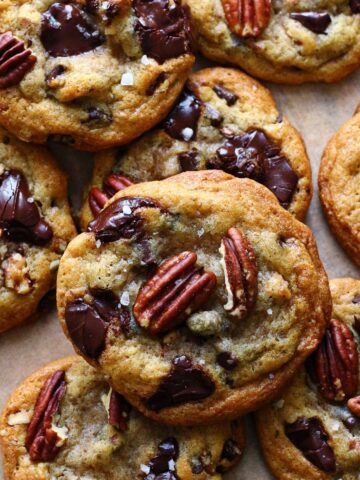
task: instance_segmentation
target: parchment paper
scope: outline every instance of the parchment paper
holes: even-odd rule
[[[280,109],[302,133],[306,143],[313,170],[314,196],[306,222],[313,230],[316,236],[321,257],[330,278],[349,276],[359,277],[359,270],[343,251],[332,235],[324,219],[318,199],[317,186],[317,177],[319,164],[323,149],[329,139],[347,119],[351,117],[360,99],[360,70],[337,85],[306,85],[292,87],[288,86],[268,85],[277,100]],[[9,394],[26,376],[47,362],[73,353],[71,345],[65,338],[57,321],[55,310],[30,323],[15,329],[0,336],[0,409],[2,409]],[[69,175],[71,194],[75,208],[79,203],[82,185],[90,178],[92,165],[91,156],[80,152],[76,152],[63,148],[55,148],[54,152]],[[225,477],[228,480],[267,480],[273,478],[266,468],[258,450],[251,417],[247,421],[248,439],[245,455],[240,466]]]

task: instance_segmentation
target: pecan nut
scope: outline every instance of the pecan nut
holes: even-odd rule
[[[356,394],[358,386],[358,355],[356,343],[352,333],[346,325],[335,319],[332,319],[323,340],[318,349],[310,358],[307,364],[308,373],[314,382],[319,385],[320,391],[324,398],[330,401],[342,401],[352,397]]]
[[[355,416],[360,418],[360,396],[356,396],[358,397],[354,397],[348,400],[347,405],[349,409]]]
[[[108,200],[118,192],[124,189],[133,184],[129,179],[123,176],[116,174],[111,174],[105,179],[102,190],[96,187],[91,188],[89,192],[88,199],[89,205],[94,217],[97,217],[99,213],[104,207]]]
[[[36,62],[36,57],[30,49],[25,49],[24,43],[13,36],[12,32],[7,32],[0,35],[0,89],[7,88],[18,84],[23,79],[25,75],[32,67]]]
[[[258,37],[264,29],[268,26],[271,14],[271,0],[221,0],[227,22],[231,31],[239,37]]]
[[[160,333],[172,329],[187,319],[191,314],[200,309],[203,304],[208,300],[217,283],[216,277],[213,272],[204,272],[202,268],[196,267],[197,256],[194,252],[185,251],[171,258],[161,265],[154,275],[143,285],[138,294],[134,307],[134,316],[139,325],[153,334]]]
[[[25,295],[29,293],[32,289],[32,282],[29,276],[29,269],[27,265],[26,258],[18,252],[14,252],[7,258],[3,261],[1,266],[4,276],[4,283],[5,287],[15,291],[18,295]]]
[[[36,403],[33,415],[27,431],[25,445],[29,453],[31,460],[35,462],[45,462],[52,461],[56,456],[60,449],[60,444],[63,439],[58,434],[53,428],[53,421],[54,417],[58,411],[61,401],[65,393],[66,386],[64,378],[65,376],[65,371],[57,371],[47,380],[42,388]]]
[[[231,315],[240,319],[244,318],[251,310],[255,304],[257,296],[257,280],[258,270],[254,250],[241,230],[237,228],[230,228],[226,236],[222,240],[220,251],[222,258],[221,263],[224,271],[226,288],[228,296],[228,300],[224,307]]]

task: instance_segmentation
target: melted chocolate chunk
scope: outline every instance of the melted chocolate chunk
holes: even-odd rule
[[[290,14],[290,18],[291,18],[299,22],[306,28],[317,34],[323,34],[331,23],[331,19],[330,15],[326,12],[295,12]]]
[[[172,137],[179,140],[188,141],[194,140],[196,137],[197,127],[201,112],[201,102],[189,88],[186,88],[183,92],[178,103],[169,115],[165,121],[164,127],[166,132]]]
[[[225,100],[228,106],[233,106],[236,102],[238,100],[238,96],[233,93],[222,86],[220,85],[215,85],[213,88],[214,92],[216,93],[218,97]]]
[[[52,239],[53,235],[52,229],[48,223],[41,218],[38,207],[31,196],[26,178],[19,170],[6,170],[0,177],[0,228],[7,239],[16,242],[25,242],[37,245],[43,245]]]
[[[176,474],[176,470],[175,463],[178,457],[179,453],[179,448],[177,440],[172,437],[163,441],[159,446],[159,454],[151,459],[147,465],[151,471],[144,478],[144,480],[178,480],[178,476]],[[174,464],[172,467],[172,463]]]
[[[157,208],[163,211],[158,203],[149,198],[131,197],[123,197],[114,202],[106,208],[102,210],[96,219],[89,223],[88,230],[94,232],[96,239],[106,243],[117,241],[122,238],[127,239],[134,238],[138,240],[143,236],[143,222],[136,212],[138,208]]]
[[[285,425],[285,431],[286,435],[297,448],[302,451],[305,457],[312,463],[321,470],[327,472],[332,472],[336,470],[336,464],[334,452],[328,443],[328,436],[320,420],[316,417],[309,418],[299,417],[294,423]]]
[[[143,52],[160,63],[162,63],[171,58],[177,57],[192,51],[190,24],[186,9],[182,6],[180,0],[175,0],[172,6],[168,0],[134,0],[133,3],[135,13],[138,18],[135,28],[139,36]]]
[[[56,2],[42,15],[41,34],[41,40],[47,52],[53,57],[78,55],[93,50],[101,45],[105,42],[105,37],[98,29],[92,18],[75,4],[69,3],[62,3]]]
[[[238,364],[238,360],[234,355],[233,353],[229,352],[222,352],[217,355],[216,359],[217,363],[221,366],[226,370],[230,371],[234,369],[235,369]]]
[[[163,71],[148,88],[146,91],[146,95],[151,96],[152,96],[159,87],[166,79],[167,77],[165,73]]]
[[[217,151],[217,158],[208,160],[207,164],[208,168],[220,169],[237,177],[244,178],[251,178],[261,183],[274,193],[283,207],[288,208],[298,183],[298,178],[285,157],[281,155],[279,148],[271,142],[264,133],[258,130],[254,130],[244,134],[230,137]]]
[[[198,162],[198,158],[199,152],[195,149],[193,149],[193,150],[179,154],[178,159],[179,157],[179,161],[182,171],[193,171],[197,170],[199,165]]]
[[[128,430],[128,423],[132,407],[131,406],[122,395],[112,390],[109,405],[109,419],[108,417],[109,424],[113,426],[122,431]]]
[[[91,304],[85,303],[82,298],[77,299],[66,306],[65,313],[65,319],[69,334],[74,343],[84,355],[94,359],[98,358],[104,349],[107,331],[110,323],[120,324],[122,328],[123,315],[127,319],[126,311],[122,308],[119,309],[118,300],[114,293],[110,291],[101,289],[93,289],[89,291],[94,298]]]
[[[353,14],[359,14],[360,12],[360,0],[350,0],[350,7]]]
[[[178,405],[192,401],[202,400],[210,396],[215,391],[215,385],[209,376],[200,368],[193,365],[191,358],[185,355],[174,357],[170,373],[164,378],[155,394],[145,401],[146,406],[151,410],[158,411],[164,408]]]
[[[353,298],[352,303],[355,304],[359,304],[360,302],[360,293],[358,294]]]

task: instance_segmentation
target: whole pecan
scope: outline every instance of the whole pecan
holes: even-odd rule
[[[7,88],[18,84],[23,79],[25,75],[32,67],[36,62],[36,57],[30,49],[25,49],[24,42],[15,38],[11,32],[6,32],[0,35],[0,89]]]
[[[318,349],[310,358],[307,364],[308,373],[314,382],[319,385],[320,391],[324,398],[330,401],[342,401],[352,397],[356,394],[358,386],[358,355],[356,343],[352,333],[346,325],[336,319],[332,319],[323,340]]]
[[[228,295],[228,300],[224,307],[231,315],[241,319],[245,317],[255,305],[257,294],[257,281],[258,269],[254,252],[252,247],[243,233],[237,228],[230,228],[226,236],[222,240],[220,250],[225,278],[225,283]]]
[[[64,378],[66,372],[62,371],[57,371],[47,380],[42,388],[36,403],[32,419],[29,425],[25,442],[25,445],[29,453],[31,460],[35,462],[45,462],[52,461],[58,453],[60,448],[58,443],[62,440],[52,428],[53,419],[59,408],[60,404],[65,392],[66,386]]]
[[[221,0],[227,22],[231,31],[239,37],[258,37],[264,29],[268,26],[270,20],[271,10],[271,0]]]
[[[95,218],[104,207],[108,200],[118,192],[124,189],[133,184],[129,179],[116,173],[112,173],[104,181],[102,190],[97,187],[93,187],[89,192],[88,197],[89,206]]]
[[[194,252],[185,251],[171,258],[161,265],[152,277],[143,285],[138,294],[134,307],[134,316],[139,325],[153,334],[160,333],[172,329],[187,319],[191,314],[200,309],[203,304],[208,300],[216,285],[216,275],[212,272],[204,272],[202,268],[196,266],[197,256]]]
[[[347,405],[350,411],[356,416],[360,418],[360,396],[356,396],[358,397],[354,397],[348,400]]]

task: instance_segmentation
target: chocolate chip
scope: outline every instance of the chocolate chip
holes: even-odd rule
[[[56,65],[58,66],[54,67],[46,77],[46,81],[48,85],[49,84],[56,78],[66,72],[66,67],[62,65]]]
[[[224,119],[223,115],[213,108],[208,104],[204,105],[206,106],[205,116],[210,120],[210,124],[215,127],[219,127],[223,121]]]
[[[319,418],[315,417],[309,418],[301,417],[291,424],[287,423],[285,426],[285,431],[286,435],[297,448],[302,451],[305,457],[312,463],[321,470],[327,472],[332,472],[336,470],[336,464],[334,452],[328,443],[328,436]]]
[[[214,92],[216,93],[218,97],[225,100],[228,106],[233,106],[236,102],[238,100],[238,96],[233,93],[222,86],[220,85],[215,85],[213,88]]]
[[[175,0],[171,7],[169,0],[134,0],[133,5],[135,13],[138,18],[135,28],[139,36],[143,52],[160,63],[164,62],[168,59],[177,57],[192,51],[191,40],[190,23],[186,9],[181,4],[181,0]]]
[[[193,150],[179,154],[178,159],[179,157],[179,161],[182,171],[193,171],[197,170],[199,166],[198,161],[198,156],[199,154],[198,150],[194,149]]]
[[[215,384],[205,372],[200,368],[193,365],[191,358],[185,355],[174,357],[170,373],[162,380],[156,393],[145,401],[146,406],[151,410],[159,411],[164,408],[178,405],[192,401],[202,400],[211,395],[215,390]]]
[[[65,320],[71,339],[84,355],[96,359],[101,354],[104,349],[107,331],[110,323],[120,324],[120,329],[123,325],[123,317],[127,317],[126,312],[124,308],[119,308],[117,298],[114,293],[108,290],[100,289],[91,289],[90,292],[94,299],[91,304],[87,303],[81,298],[77,299],[66,306],[65,313]]]
[[[199,474],[203,472],[204,470],[204,468],[200,459],[195,459],[192,461],[191,470],[193,474]]]
[[[6,170],[0,177],[0,227],[3,231],[4,236],[11,241],[31,243],[37,245],[44,245],[52,239],[53,235],[52,229],[48,223],[42,219],[37,205],[31,196],[26,178],[19,170],[14,169],[12,170]]]
[[[359,14],[360,12],[360,0],[350,0],[350,7],[353,14]]]
[[[358,294],[353,298],[352,303],[355,304],[359,304],[360,302],[360,293]]]
[[[109,407],[109,424],[113,426],[122,431],[128,430],[128,424],[130,413],[132,408],[130,404],[126,400],[123,396],[113,390],[112,390],[110,398]]]
[[[288,208],[298,183],[298,178],[285,157],[281,155],[279,148],[270,141],[264,133],[258,130],[254,130],[244,134],[230,137],[217,151],[217,158],[208,160],[207,167],[210,168],[220,169],[237,177],[244,178],[251,178],[261,183],[274,193],[283,207]]]
[[[96,239],[106,243],[116,241],[122,238],[129,239],[131,238],[140,239],[143,234],[142,230],[143,222],[141,218],[136,213],[139,208],[157,208],[164,211],[157,202],[149,198],[133,197],[124,197],[119,199],[100,212],[97,218],[91,222],[88,227],[88,231],[94,232]]]
[[[310,30],[315,33],[320,34],[324,33],[331,22],[331,16],[326,12],[294,12],[289,14],[291,18],[299,22],[306,28]]]
[[[53,4],[42,16],[41,31],[41,40],[46,51],[53,57],[78,55],[92,50],[105,43],[105,37],[98,29],[92,18],[75,4],[69,3],[58,3]]]
[[[216,359],[217,363],[221,366],[226,370],[230,371],[234,369],[235,369],[238,364],[238,360],[233,353],[229,352],[222,352],[217,355]]]
[[[176,475],[175,462],[177,460],[179,453],[179,448],[177,440],[172,437],[161,442],[158,448],[160,453],[149,461],[147,465],[151,471],[146,476],[143,480],[178,480],[178,476]],[[175,465],[171,465],[172,462]]]
[[[146,95],[148,96],[152,96],[159,87],[165,81],[167,77],[165,73],[163,72],[162,72],[148,88],[146,91]]]
[[[217,465],[216,471],[220,473],[224,473],[228,470],[232,463],[239,459],[242,454],[242,451],[239,447],[237,443],[234,439],[230,438],[225,441],[218,466]]]
[[[87,109],[88,117],[85,123],[91,123],[94,127],[99,128],[106,127],[104,126],[109,126],[112,122],[112,116],[111,112],[108,113],[99,107],[90,107]]]
[[[179,140],[190,141],[196,138],[197,127],[201,112],[201,102],[189,88],[186,88],[182,94],[178,103],[166,119],[164,125],[165,131],[172,137]]]

